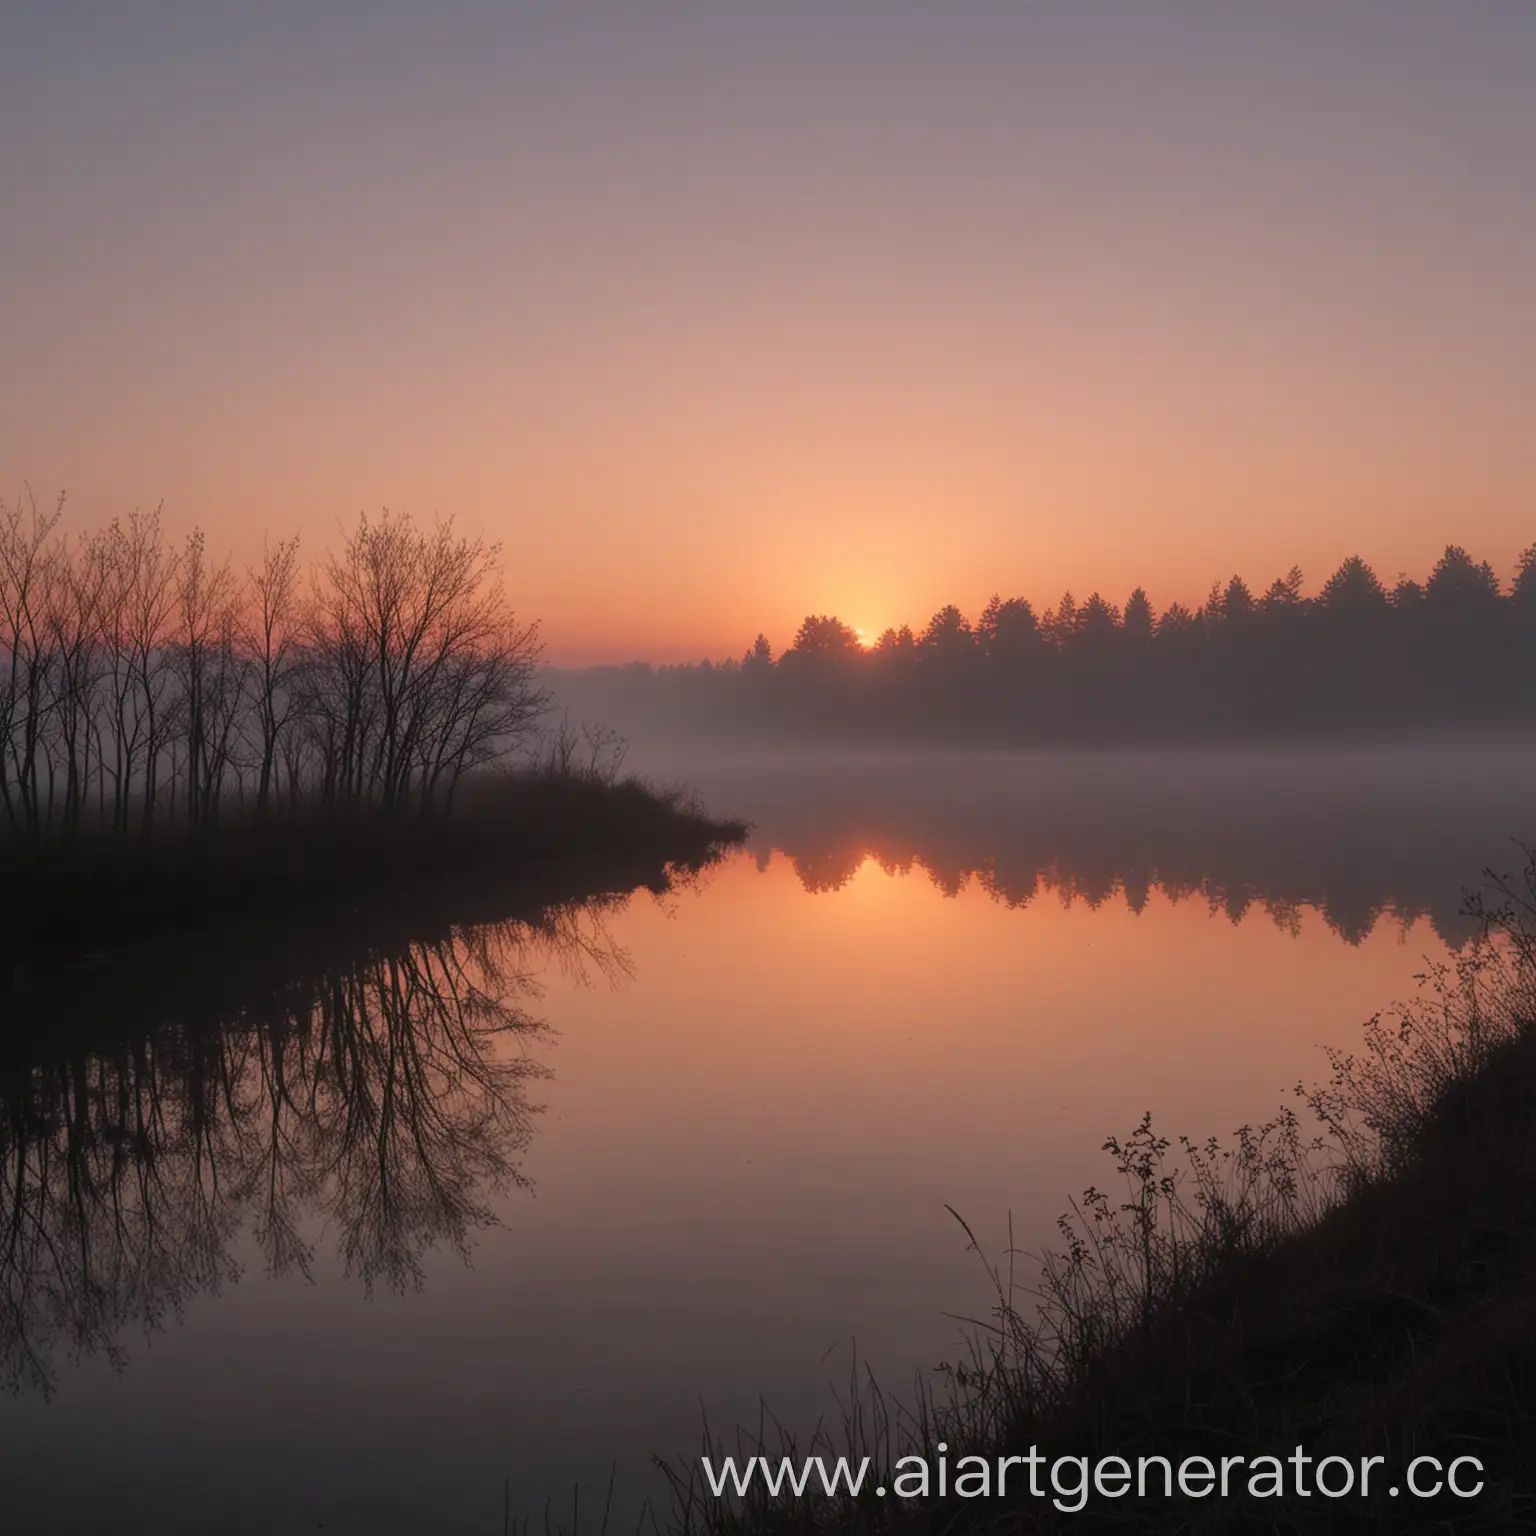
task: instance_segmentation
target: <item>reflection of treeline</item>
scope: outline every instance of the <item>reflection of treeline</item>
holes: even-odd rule
[[[675,1501],[668,1530],[693,1536],[772,1536],[826,1529],[854,1536],[891,1531],[890,1504],[866,1492],[871,1484],[905,1496],[899,1528],[916,1536],[995,1532],[1395,1532],[1525,1529],[1536,1466],[1536,1339],[1531,1326],[1536,1209],[1536,866],[1495,885],[1478,911],[1477,936],[1452,963],[1428,966],[1416,996],[1367,1022],[1357,1051],[1328,1053],[1329,1072],[1263,1123],[1246,1122],[1227,1138],[1160,1135],[1151,1114],[1102,1145],[1113,1161],[1106,1187],[1089,1186],[1058,1220],[1056,1240],[1035,1257],[1008,1241],[995,1261],[957,1210],[961,1232],[984,1262],[990,1304],[968,1331],[959,1362],[937,1367],[944,1391],[919,1390],[912,1410],[854,1376],[840,1430],[818,1425],[808,1446],[768,1420],[726,1442],[707,1436],[707,1455],[761,1456],[764,1467],[843,1455],[866,1477],[863,1489],[807,1500],[797,1488],[765,1478],[707,1493],[697,1453],[668,1470]],[[1049,1483],[1005,1477],[1028,1445]]]
[[[920,629],[889,628],[871,646],[836,616],[808,616],[789,648],[777,657],[763,635],[741,660],[678,667],[613,669],[562,678],[561,689],[588,709],[606,695],[671,722],[854,734],[958,733],[1028,739],[1075,736],[1156,738],[1192,733],[1258,735],[1282,732],[1529,723],[1536,709],[1536,555],[1536,544],[1523,555],[1507,593],[1490,566],[1452,545],[1423,583],[1403,577],[1389,590],[1361,558],[1348,560],[1310,597],[1296,568],[1257,593],[1236,575],[1195,610],[1175,601],[1160,614],[1140,587],[1120,607],[1096,591],[1081,602],[1069,592],[1042,614],[1024,597],[994,597],[974,620],[948,605]]]
[[[1458,944],[1474,930],[1463,910],[1465,888],[1478,882],[1481,868],[1517,857],[1511,838],[1530,835],[1529,754],[1491,747],[1443,753],[1322,753],[884,754],[812,762],[797,779],[790,768],[736,771],[729,793],[755,820],[749,844],[763,860],[775,849],[787,855],[808,891],[838,890],[869,857],[891,873],[921,869],[947,895],[973,885],[1009,907],[1047,899],[1090,905],[1119,901],[1138,912],[1155,896],[1202,902],[1236,922],[1261,911],[1288,929],[1310,908],[1348,943],[1360,942],[1387,916],[1403,924],[1425,916],[1445,941]]]
[[[505,605],[494,546],[455,533],[450,523],[420,531],[404,516],[362,517],[337,549],[303,569],[295,542],[268,543],[260,562],[243,573],[209,555],[200,532],[174,546],[162,533],[158,514],[133,514],[100,530],[69,536],[61,528],[61,507],[46,512],[30,499],[0,509],[0,826],[33,839],[91,828],[123,834],[170,822],[203,827],[238,806],[260,816],[304,797],[326,805],[426,812],[447,807],[467,771],[506,754],[521,741],[545,703],[533,677],[539,650],[536,627],[519,624]]]
[[[604,856],[475,869],[452,880],[411,879],[323,912],[276,910],[233,929],[54,962],[29,954],[0,994],[0,1384],[51,1390],[64,1360],[97,1351],[116,1358],[126,1333],[158,1327],[191,1297],[237,1276],[236,1241],[249,1232],[269,1272],[306,1271],[317,1258],[313,1233],[334,1233],[340,1264],[364,1284],[414,1284],[429,1249],[464,1249],[492,1216],[495,1189],[522,1182],[517,1165],[533,1129],[526,1084],[543,1071],[526,1051],[544,1028],[523,1010],[544,965],[624,977],[630,962],[608,935],[604,919],[640,888],[663,894],[696,879],[719,856],[715,830],[700,820],[691,838],[672,827],[627,845],[608,838]]]
[[[842,889],[869,858],[889,875],[907,875],[920,867],[946,896],[957,896],[973,883],[992,899],[1011,908],[1023,908],[1037,898],[1054,898],[1067,908],[1081,902],[1092,910],[1118,898],[1134,913],[1141,914],[1155,892],[1174,903],[1195,899],[1236,925],[1258,910],[1287,932],[1298,934],[1304,909],[1316,910],[1330,929],[1352,946],[1369,937],[1381,917],[1390,916],[1405,925],[1426,916],[1446,942],[1456,943],[1471,932],[1471,922],[1460,914],[1461,899],[1417,908],[1390,896],[1356,901],[1340,892],[1302,887],[1291,893],[1267,891],[1250,882],[1145,866],[1076,870],[1053,863],[1034,868],[1023,862],[986,860],[972,867],[961,867],[909,850],[895,855],[875,847],[854,845],[807,855],[788,855],[805,890],[818,894]]]
[[[98,1352],[120,1359],[125,1334],[156,1328],[194,1297],[238,1276],[236,1242],[248,1230],[269,1273],[311,1272],[317,1231],[332,1234],[341,1266],[364,1284],[415,1285],[430,1249],[468,1252],[475,1232],[495,1220],[490,1196],[523,1180],[517,1165],[533,1131],[526,1084],[544,1071],[526,1052],[542,1028],[519,1007],[531,967],[549,957],[621,967],[626,963],[602,933],[600,904],[549,909],[533,923],[450,930],[431,939],[364,948],[327,966],[251,987],[221,1015],[189,1003],[187,991],[141,1028],[122,1018],[98,1019],[95,1042],[49,1052],[46,1039],[0,1074],[0,1385],[51,1391],[64,1360]],[[72,1034],[88,1039],[89,1018]]]

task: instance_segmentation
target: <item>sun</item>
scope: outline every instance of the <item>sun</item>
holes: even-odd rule
[[[875,640],[867,631],[861,628],[855,627],[854,631],[859,647],[869,649],[874,646]]]

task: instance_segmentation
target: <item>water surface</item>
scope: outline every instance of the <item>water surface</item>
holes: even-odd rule
[[[896,1388],[958,1351],[957,1313],[985,1306],[983,1280],[946,1203],[1001,1250],[1009,1216],[1024,1247],[1045,1241],[1068,1196],[1109,1171],[1099,1145],[1150,1109],[1164,1129],[1203,1135],[1268,1115],[1340,1045],[1468,932],[1459,895],[1490,859],[1514,867],[1536,752],[1496,747],[1415,753],[917,756],[646,765],[699,782],[711,806],[755,818],[752,842],[693,885],[557,913],[545,924],[388,939],[324,966],[272,952],[257,1000],[211,1016],[183,998],[139,999],[155,1026],[10,1069],[0,1121],[7,1196],[0,1289],[0,1464],[9,1530],[499,1532],[506,1478],[517,1513],[600,1496],[614,1460],[624,1508],[650,1488],[649,1452],[684,1452],[697,1438],[701,1402],[718,1426],[756,1416],[759,1394],[787,1421],[809,1423],[858,1350]]]

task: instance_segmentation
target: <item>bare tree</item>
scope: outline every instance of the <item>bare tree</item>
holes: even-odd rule
[[[303,659],[300,630],[298,541],[293,540],[264,543],[262,563],[247,572],[247,617],[244,644],[254,670],[253,691],[258,749],[257,815],[267,815],[273,793],[280,745],[299,704],[298,671]]]
[[[174,670],[168,648],[176,602],[176,557],[164,546],[158,508],[147,515],[135,510],[125,521],[114,521],[106,532],[102,557],[106,566],[101,588],[101,623],[111,756],[108,769],[112,793],[111,827],[120,832],[129,830],[135,796],[140,801],[139,824],[146,830],[153,824],[162,763],[172,731]]]
[[[451,519],[420,533],[406,516],[386,512],[377,522],[364,515],[339,552],[324,559],[317,576],[311,624],[316,664],[324,679],[316,693],[326,722],[327,782],[345,786],[345,798],[376,803],[388,810],[417,809],[424,813],[449,800],[463,773],[518,746],[548,702],[533,682],[540,646],[536,625],[519,625],[507,607],[498,574],[499,546],[456,534]]]
[[[30,495],[0,509],[0,813],[12,837],[78,832],[93,804],[100,827],[121,835],[171,821],[207,826],[253,782],[256,814],[267,815],[281,792],[291,806],[313,793],[322,803],[425,816],[450,807],[464,774],[519,749],[548,703],[535,681],[540,648],[536,625],[519,623],[505,602],[495,545],[457,534],[449,521],[423,532],[404,515],[362,516],[337,553],[320,562],[306,593],[295,540],[266,545],[261,563],[237,580],[228,561],[214,561],[199,530],[176,550],[163,537],[159,510],[133,513],[95,534],[71,540],[58,532],[63,503],[45,512]]]
[[[177,640],[174,650],[178,687],[178,718],[184,746],[185,802],[188,822],[196,827],[217,816],[225,777],[234,757],[235,733],[245,695],[244,667],[235,641],[239,625],[236,584],[227,560],[215,567],[207,561],[204,535],[198,529],[189,536],[177,569]]]
[[[50,543],[63,511],[62,497],[51,511],[43,511],[30,491],[0,513],[0,642],[5,652],[5,673],[0,685],[0,798],[10,827],[36,839],[43,829],[39,797],[39,770],[45,747],[42,733],[53,702],[53,651],[49,641],[47,618],[52,588],[58,579],[57,557]]]
[[[64,762],[60,824],[70,835],[79,831],[85,815],[93,772],[99,772],[100,750],[98,717],[104,661],[99,624],[106,573],[101,537],[79,539],[61,552],[56,579],[49,583],[46,614],[49,643],[56,659],[57,695],[52,727]]]

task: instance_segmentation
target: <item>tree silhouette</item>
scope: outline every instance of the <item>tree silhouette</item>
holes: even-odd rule
[[[1433,568],[1425,588],[1426,600],[1432,608],[1491,613],[1500,597],[1499,582],[1487,561],[1474,563],[1465,550],[1458,545],[1450,545]]]
[[[1517,609],[1528,613],[1536,609],[1536,542],[1524,549],[1518,559],[1511,595]]]
[[[951,604],[942,608],[933,615],[918,641],[920,650],[942,661],[951,662],[968,655],[973,649],[974,639],[969,622],[957,607]]]
[[[1422,584],[1404,573],[1389,592],[1363,557],[1351,556],[1309,597],[1300,567],[1293,566],[1257,594],[1240,573],[1214,583],[1198,610],[1175,600],[1156,618],[1145,588],[1135,587],[1122,613],[1097,589],[1081,604],[1069,590],[1040,618],[1027,598],[993,593],[972,626],[958,605],[943,605],[916,637],[907,625],[889,627],[867,652],[842,621],[819,614],[803,622],[794,645],[775,665],[764,641],[756,653],[760,679],[747,696],[732,672],[700,666],[652,670],[669,683],[667,725],[682,729],[759,731],[815,739],[999,741],[1245,739],[1536,725],[1536,544],[1522,555],[1507,595],[1489,564],[1451,544]],[[596,707],[617,709],[635,731],[660,722],[651,709],[656,697],[615,689]]]
[[[769,642],[764,634],[759,633],[754,643],[742,659],[741,665],[743,669],[757,675],[764,675],[771,669],[773,662],[772,650]]]
[[[1120,615],[1113,605],[1096,591],[1090,595],[1076,615],[1074,638],[1080,642],[1101,651],[1111,644],[1120,632]]]
[[[1302,594],[1304,583],[1303,573],[1300,567],[1293,565],[1285,575],[1274,580],[1260,601],[1261,610],[1269,615],[1296,613],[1302,608],[1304,601]]]
[[[63,503],[45,511],[30,494],[0,509],[0,817],[14,839],[72,838],[85,829],[124,836],[169,822],[196,830],[251,802],[260,817],[274,809],[281,777],[290,805],[306,795],[325,805],[425,816],[447,809],[467,772],[512,753],[526,740],[548,699],[533,677],[541,651],[536,626],[517,623],[501,591],[498,547],[457,534],[451,521],[424,530],[399,513],[361,519],[304,580],[294,543],[267,543],[261,563],[241,576],[210,553],[198,530],[176,548],[164,537],[159,510],[132,513],[91,534],[70,537],[62,526]]]
[[[885,661],[901,658],[909,658],[915,654],[917,641],[909,626],[904,625],[899,628],[886,628],[878,638],[874,650],[875,655]]]
[[[800,626],[788,656],[800,661],[819,663],[847,661],[857,656],[861,649],[856,631],[838,618],[824,615],[812,615],[805,618]]]
[[[1155,628],[1155,617],[1149,597],[1143,588],[1137,587],[1127,600],[1122,621],[1122,629],[1128,643],[1141,648],[1151,644]]]
[[[1317,605],[1320,612],[1348,620],[1373,618],[1385,613],[1389,606],[1389,600],[1380,580],[1370,566],[1359,556],[1347,557],[1325,583],[1317,599]]]

